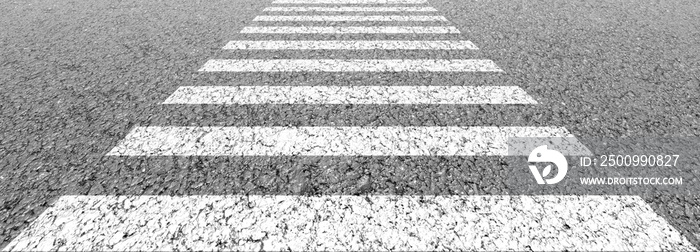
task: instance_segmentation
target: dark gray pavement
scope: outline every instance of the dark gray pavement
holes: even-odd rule
[[[692,137],[700,136],[700,28],[700,1],[429,1],[463,33],[457,37],[475,42],[480,51],[447,53],[395,52],[366,52],[361,57],[389,58],[462,57],[491,59],[506,72],[500,74],[454,73],[331,74],[325,73],[286,73],[266,74],[200,73],[196,70],[210,58],[324,58],[331,53],[266,53],[224,52],[220,49],[230,40],[248,38],[240,32],[270,1],[3,1],[0,7],[0,155],[0,248],[7,244],[59,196],[74,194],[100,195],[295,194],[501,194],[506,192],[503,175],[507,164],[499,157],[358,157],[354,158],[234,157],[122,157],[104,156],[135,126],[179,125],[218,126],[564,126],[579,138]],[[391,105],[263,106],[163,105],[159,104],[181,85],[266,85],[352,84],[415,85],[519,85],[540,103],[536,106],[512,105]],[[697,246],[700,229],[700,194],[658,194],[642,196],[656,211]],[[357,54],[333,53],[333,57],[352,58]],[[258,35],[258,39],[280,38]],[[341,38],[364,38],[356,35]]]

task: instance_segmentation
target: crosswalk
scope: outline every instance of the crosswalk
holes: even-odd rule
[[[515,86],[181,86],[169,97],[162,104],[536,104],[537,102],[519,87]]]
[[[426,4],[428,0],[275,0],[272,4]]]
[[[346,15],[326,16],[322,16],[318,15],[314,16],[261,16],[254,17],[253,21],[268,21],[272,22],[277,21],[304,21],[327,22],[352,22],[373,21],[396,22],[421,21],[442,21],[447,22],[448,20],[442,16],[421,16],[417,15],[405,16],[398,15],[390,16],[371,16],[367,15],[351,16]]]
[[[454,41],[412,41],[390,40],[337,40],[333,41],[231,41],[224,46],[223,50],[477,50],[478,48],[470,41],[462,41],[458,40]]]
[[[315,197],[293,196],[65,196],[39,217],[21,240],[10,245],[16,248],[37,248],[42,251],[51,250],[55,241],[63,239],[63,249],[73,251],[111,250],[116,251],[177,251],[190,250],[205,251],[220,250],[243,251],[263,250],[274,251],[389,251],[427,251],[442,250],[497,251],[521,251],[525,249],[539,251],[585,250],[590,251],[632,251],[689,250],[681,244],[673,244],[681,239],[678,233],[671,232],[665,223],[640,197],[608,196],[439,196],[433,197],[411,196],[321,196]],[[565,231],[560,231],[565,224],[571,227]],[[105,214],[105,209],[119,209]]]
[[[208,72],[503,72],[492,60],[441,60],[429,59],[425,60],[405,59],[383,59],[379,60],[375,59],[281,59],[283,60],[271,59],[262,60],[256,59],[213,59],[208,61],[201,67],[199,71]]]
[[[572,137],[566,129],[559,127],[319,127],[164,127],[136,127],[120,144],[107,155],[128,156],[346,156],[508,156],[507,140],[512,137]]]
[[[339,27],[317,26],[256,26],[252,27],[245,27],[240,33],[245,33],[278,34],[456,34],[460,33],[458,29],[452,26],[355,26]]]
[[[437,9],[430,7],[349,7],[345,6],[337,7],[339,6],[329,7],[300,7],[286,6],[284,7],[268,7],[262,10],[265,12],[332,12],[398,12],[437,12]]]
[[[95,195],[87,196],[65,195],[56,201],[7,246],[5,250],[377,250],[548,250],[628,250],[693,250],[693,246],[638,196],[572,196],[444,195],[440,196],[378,195],[353,196],[345,195],[311,196],[277,195],[203,195],[197,196]],[[507,139],[515,137],[575,137],[566,128],[554,126],[481,126],[459,127],[387,126],[317,126],[299,127],[136,126],[106,155],[119,157],[210,156],[508,156]],[[420,50],[424,51],[451,50],[471,51],[480,49],[468,40],[420,40],[424,34],[461,34],[459,30],[425,0],[275,0],[254,21],[261,25],[244,27],[240,32],[250,39],[227,42],[222,50]],[[243,105],[301,104],[316,105],[342,104],[465,105],[492,104],[533,106],[539,103],[518,86],[344,86],[269,86],[252,83],[248,86],[181,86],[163,102],[163,106],[202,104],[221,105]],[[347,73],[398,72],[464,73],[501,74],[506,72],[490,59],[255,59],[210,59],[197,70],[202,73],[225,72],[265,73],[314,72]],[[419,40],[255,40],[266,34],[306,35],[323,34],[410,34]],[[319,22],[428,22],[431,26],[324,26]],[[274,26],[280,22],[312,22],[315,26]]]

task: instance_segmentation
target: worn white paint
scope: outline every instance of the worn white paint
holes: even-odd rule
[[[476,50],[478,49],[471,41],[457,40],[439,40],[435,41],[427,40],[278,40],[274,41],[258,40],[247,40],[243,41],[230,41],[222,48],[225,50]]]
[[[427,3],[427,0],[275,0],[272,4],[422,4]]]
[[[487,156],[508,156],[508,139],[514,137],[573,137],[565,128],[559,127],[230,127],[150,126],[135,128],[115,147],[106,155],[129,156],[288,156],[294,155],[307,156]]]
[[[518,86],[181,86],[162,104],[302,104],[536,104],[537,102]]]
[[[255,33],[278,34],[363,34],[361,33],[370,34],[456,34],[460,33],[458,29],[452,26],[349,26],[345,27],[333,26],[250,26],[242,28],[241,33]]]
[[[445,60],[423,59],[419,60],[399,59],[382,60],[374,59],[285,59],[281,60],[269,59],[213,59],[206,62],[199,70],[203,72],[503,72],[493,61],[480,59],[456,60]]]
[[[673,227],[660,217],[639,196],[398,196],[394,195],[340,196],[269,196],[249,195],[155,196],[76,196],[68,195],[58,199],[7,246],[4,250],[23,251],[116,251],[231,250],[356,251],[445,251],[449,250],[506,251],[693,251],[697,249]]]
[[[262,10],[265,12],[436,12],[437,9],[430,7],[367,7],[336,6],[332,7],[268,7]]]
[[[408,15],[386,15],[382,16],[370,15],[353,15],[355,16],[345,15],[321,16],[322,15],[310,16],[302,16],[298,15],[292,16],[263,16],[256,16],[252,21],[282,22],[288,21],[293,22],[352,22],[423,22],[436,21],[447,22],[448,20],[443,16],[430,16]]]

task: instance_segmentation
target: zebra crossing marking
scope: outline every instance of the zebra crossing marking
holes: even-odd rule
[[[225,50],[378,50],[376,49],[384,50],[479,50],[471,41],[451,40],[439,40],[435,41],[415,40],[414,41],[408,40],[279,40],[275,41],[253,40],[248,40],[244,41],[230,41],[222,48]]]
[[[353,22],[374,21],[397,22],[409,22],[440,21],[447,22],[448,20],[443,16],[429,16],[409,15],[405,16],[397,15],[377,16],[361,15],[351,16],[345,15],[323,16],[318,15],[316,16],[276,16],[262,15],[254,18],[253,21],[266,21],[270,22],[287,21],[305,21],[328,22]]]
[[[113,156],[331,156],[508,156],[508,138],[543,137],[573,137],[565,128],[561,127],[390,127],[329,127],[325,126],[315,127],[202,127],[180,126],[149,126],[134,128],[122,141],[107,154]]]
[[[271,59],[213,59],[208,61],[201,67],[199,71],[206,72],[503,72],[493,61],[480,59],[456,60],[446,60],[424,59],[419,60],[411,59],[389,59],[385,60],[363,59],[283,59],[279,60]]]
[[[376,196],[295,196],[283,195],[119,196],[101,195],[87,196],[65,195],[57,201],[7,246],[5,250],[304,250],[588,250],[696,250],[690,242],[656,213],[639,196],[462,196]],[[351,155],[376,156],[398,155],[407,156],[508,156],[506,140],[510,137],[573,137],[564,127],[202,127],[150,126],[135,128],[106,155],[120,156],[242,156],[279,155],[322,156]],[[284,86],[193,87],[183,86],[169,97],[163,104],[451,104],[456,101],[460,104],[537,104],[519,87],[377,86],[335,87],[331,86]],[[208,61],[199,71],[268,72],[290,71],[367,72],[405,72],[428,71],[467,72],[503,72],[490,60],[295,60],[214,60]],[[225,50],[369,50],[374,49],[471,50],[478,49],[469,41],[440,42],[432,41],[369,42],[347,41],[230,41]],[[328,27],[256,26],[243,28],[242,33],[326,34],[379,33],[448,34],[461,32],[453,26],[374,26]],[[253,21],[448,21],[442,16],[259,16]],[[432,12],[437,10],[431,7],[281,7],[265,7],[264,12]],[[273,4],[424,4],[427,0],[275,0]]]
[[[181,86],[169,97],[162,104],[538,104],[535,100],[519,87],[515,86]]]
[[[105,195],[87,196],[66,195],[61,197],[10,243],[4,250],[52,251],[56,250],[83,251],[126,250],[151,251],[180,250],[263,250],[336,251],[340,250],[419,251],[449,250],[514,251],[532,250],[537,251],[695,251],[694,246],[638,196],[466,196],[462,195],[432,196],[365,195],[361,196],[218,195],[168,196],[109,196]]]
[[[437,12],[437,9],[430,7],[352,7],[344,6],[342,7],[266,7],[262,12]]]
[[[272,4],[423,4],[427,3],[427,0],[275,0]]]
[[[239,32],[246,34],[254,33],[277,34],[360,34],[364,33],[369,34],[452,34],[457,34],[461,32],[458,29],[452,26],[351,26],[343,27],[321,26],[249,26],[244,28]]]

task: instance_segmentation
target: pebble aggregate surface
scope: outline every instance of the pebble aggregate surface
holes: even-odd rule
[[[340,8],[303,5],[301,0],[271,1],[124,1],[26,0],[0,3],[0,186],[0,247],[6,250],[250,249],[254,250],[307,249],[445,250],[450,249],[501,250],[697,250],[700,238],[700,195],[654,193],[635,196],[614,196],[601,189],[590,196],[549,196],[507,195],[508,160],[500,156],[154,156],[107,155],[136,132],[146,137],[152,129],[226,129],[279,128],[296,130],[308,127],[342,128],[351,127],[436,127],[509,129],[527,127],[556,129],[585,142],[589,138],[625,139],[651,136],[700,137],[700,33],[700,2],[689,0],[649,1],[502,1],[409,1],[389,7],[369,3]],[[517,104],[265,104],[171,104],[163,102],[181,87],[365,86],[404,87],[443,86],[518,87],[537,103]],[[290,43],[307,49],[262,50],[222,49],[232,41],[470,41],[480,49],[417,50],[397,47],[405,44],[353,45],[365,49],[324,49]],[[353,21],[346,24],[335,21],[252,21],[258,16],[290,15],[298,10],[300,15],[441,15],[450,21]],[[454,66],[453,71],[418,71],[426,61],[431,70],[445,69],[442,63],[475,59],[488,60],[478,64]],[[378,71],[346,71],[322,63],[343,63],[346,70],[374,69]],[[212,59],[214,68],[233,71],[198,71]],[[233,62],[252,71],[240,72],[221,63]],[[275,214],[288,222],[280,223],[261,213]],[[254,220],[276,224],[272,226],[248,224]],[[476,100],[488,100],[490,93],[477,94]],[[483,146],[479,150],[503,150],[497,146]],[[464,230],[464,236],[446,232],[452,229]],[[381,234],[401,234],[401,238],[384,238]],[[450,221],[460,217],[466,227]],[[366,63],[393,62],[369,67]]]

